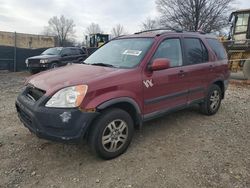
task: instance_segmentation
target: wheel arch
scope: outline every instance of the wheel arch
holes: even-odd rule
[[[142,126],[142,115],[141,110],[139,106],[136,101],[131,98],[127,97],[119,97],[121,98],[112,99],[107,101],[103,103],[98,106],[97,107],[97,111],[102,111],[109,108],[119,108],[127,112],[132,118],[134,122],[135,127],[136,129],[140,129]]]
[[[54,63],[60,64],[59,63],[61,62],[57,59],[55,59],[50,62],[49,63],[50,65]]]
[[[216,80],[218,81],[213,82],[213,84],[218,85],[220,88],[222,92],[222,99],[224,99],[225,95],[225,86],[224,81],[220,80]]]

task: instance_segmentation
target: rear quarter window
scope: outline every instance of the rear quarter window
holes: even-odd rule
[[[227,56],[224,48],[222,44],[216,39],[207,39],[207,41],[209,45],[216,55],[219,60],[222,60],[227,58]]]

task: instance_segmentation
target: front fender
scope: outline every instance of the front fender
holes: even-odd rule
[[[127,102],[133,105],[141,115],[142,107],[139,101],[136,100],[136,94],[133,93],[129,91],[118,90],[120,91],[115,91],[106,93],[93,98],[93,99],[88,102],[85,106],[85,109],[91,109],[95,108],[99,109],[103,109],[114,104],[121,102]]]
[[[111,99],[101,104],[96,108],[101,110],[113,105],[118,103],[125,102],[131,104],[136,110],[138,114],[141,114],[141,110],[139,106],[134,99],[127,97],[118,97],[120,98]]]

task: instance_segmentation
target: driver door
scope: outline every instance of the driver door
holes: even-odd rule
[[[144,94],[144,109],[145,119],[150,118],[172,110],[183,107],[187,104],[188,96],[188,83],[186,79],[187,74],[188,74],[183,66],[183,55],[180,38],[168,38],[162,41],[159,45],[151,61],[151,63],[158,58],[166,58],[170,60],[170,68],[163,70],[155,71],[151,72],[147,70],[143,76]]]
[[[62,56],[61,61],[63,65],[67,65],[68,63],[72,63],[73,59],[73,55],[70,49],[71,48],[64,48],[62,51]]]

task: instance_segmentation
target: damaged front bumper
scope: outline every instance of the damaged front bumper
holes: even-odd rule
[[[35,133],[38,137],[46,139],[55,141],[70,142],[78,142],[82,140],[86,133],[88,128],[92,121],[98,114],[97,112],[83,112],[79,110],[81,109],[75,108],[68,109],[56,108],[49,108],[45,107],[42,101],[46,101],[45,96],[42,97],[40,101],[35,102],[31,100],[21,93],[16,100],[16,107],[18,114],[19,118],[22,122],[31,132]]]

